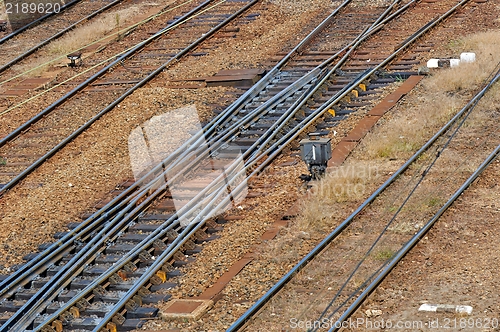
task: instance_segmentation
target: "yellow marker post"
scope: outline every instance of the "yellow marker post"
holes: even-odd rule
[[[167,280],[167,276],[165,272],[161,270],[156,272],[156,276],[157,276],[161,279],[163,283]]]
[[[111,323],[107,323],[106,328],[111,332],[117,332],[117,325],[115,323],[109,322]]]

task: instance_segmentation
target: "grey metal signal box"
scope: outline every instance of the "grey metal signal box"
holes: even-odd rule
[[[309,134],[309,139],[304,139],[300,141],[300,151],[302,160],[307,164],[310,173],[313,179],[319,178],[326,170],[329,158],[331,159],[331,138],[320,138],[318,133]]]

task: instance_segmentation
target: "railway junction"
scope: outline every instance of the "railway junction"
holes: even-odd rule
[[[499,331],[500,313],[497,277],[500,149],[498,122],[500,99],[500,4],[492,0],[160,0],[155,2],[82,0],[36,5],[36,15],[15,16],[16,6],[5,0],[0,3],[0,283],[0,331],[96,331],[361,331],[398,329],[404,331]]]

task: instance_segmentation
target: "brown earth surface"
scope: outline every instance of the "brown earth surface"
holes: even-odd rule
[[[64,230],[67,223],[79,220],[80,215],[92,208],[103,196],[125,180],[132,177],[129,160],[127,143],[129,132],[153,116],[165,113],[169,110],[194,104],[198,110],[201,121],[205,121],[213,115],[210,105],[214,104],[225,105],[236,98],[231,88],[204,88],[193,90],[163,88],[166,79],[184,79],[192,75],[206,77],[224,69],[247,68],[253,66],[273,55],[283,47],[282,43],[269,43],[278,40],[287,41],[291,39],[305,37],[311,27],[319,23],[328,12],[315,10],[285,19],[278,6],[264,1],[252,9],[263,14],[254,21],[241,27],[241,37],[227,42],[205,57],[188,60],[175,65],[144,88],[136,92],[61,151],[20,184],[3,196],[0,201],[0,272],[8,272],[10,266],[21,263],[24,255],[36,251],[36,247],[43,243],[53,241],[52,234]],[[14,112],[8,116],[15,116]]]
[[[226,43],[202,60],[190,60],[162,74],[162,78],[136,93],[120,105],[120,112],[110,113],[17,188],[11,191],[0,200],[0,229],[0,265],[6,273],[10,265],[20,263],[22,256],[35,250],[37,245],[51,240],[52,233],[64,230],[67,223],[74,221],[123,180],[132,176],[129,165],[127,149],[127,138],[131,130],[153,116],[178,107],[195,104],[202,118],[209,118],[212,113],[207,104],[228,102],[234,97],[230,88],[206,88],[186,91],[162,88],[163,80],[179,79],[211,75],[222,69],[255,67],[280,50],[283,45],[269,43],[274,40],[288,41],[297,34],[297,39],[305,35],[308,27],[320,21],[326,7],[324,1],[313,1],[312,12],[304,12],[295,5],[282,9],[274,5],[283,5],[284,1],[271,1],[262,5],[268,8],[255,22],[246,26],[242,34],[247,37]],[[416,306],[424,301],[432,302],[453,301],[473,305],[478,318],[498,316],[500,312],[495,296],[495,258],[496,250],[494,217],[498,217],[498,190],[494,196],[491,191],[498,189],[495,179],[499,169],[496,164],[479,183],[474,196],[470,193],[461,198],[462,202],[449,213],[444,221],[433,229],[424,243],[405,259],[404,267],[414,260],[413,269],[398,267],[385,283],[380,293],[375,293],[356,317],[362,317],[364,310],[381,309],[383,318],[406,319],[445,317],[416,313]],[[283,229],[278,239],[262,246],[261,256],[240,273],[223,292],[223,297],[209,313],[196,322],[171,322],[151,321],[145,328],[155,330],[174,328],[189,331],[221,330],[226,328],[285,273],[324,236],[326,230],[299,236],[300,227]],[[256,241],[269,224],[282,214],[303,190],[297,177],[305,169],[274,166],[257,179],[263,183],[278,181],[279,186],[272,196],[258,197],[246,202],[241,209],[253,211],[246,219],[237,221],[224,229],[222,239],[232,239],[235,234],[243,241],[235,248],[228,249],[228,242],[217,241],[207,244],[192,266],[200,275],[192,275],[190,266],[177,291],[176,297],[188,297],[198,294],[221,274]],[[484,22],[484,29],[498,27],[499,5],[491,1],[477,14]],[[374,182],[367,184],[366,192],[370,192],[397,168],[400,161],[387,161],[378,165],[378,172]],[[458,35],[451,33],[447,36],[440,35],[444,44],[434,50],[435,54],[452,54],[445,42]],[[358,201],[343,202],[338,218],[344,218],[357,205]],[[355,119],[337,130],[343,134],[348,132],[354,123]],[[448,252],[464,252],[459,256],[441,253],[445,247]],[[418,102],[419,95],[410,95],[407,100]],[[475,225],[459,223],[470,219],[476,221]],[[473,19],[467,19],[469,26],[474,23]],[[432,280],[426,277],[434,272]],[[283,255],[276,256],[276,249]],[[319,214],[332,212],[318,211]]]
[[[153,321],[149,323],[145,329],[159,330],[164,329],[179,329],[183,331],[218,331],[226,329],[236,319],[258,298],[268,289],[319,241],[320,241],[329,228],[320,229],[319,233],[305,229],[299,225],[292,225],[288,228],[283,229],[277,239],[268,244],[262,244],[259,257],[245,268],[227,287],[223,292],[223,296],[208,313],[196,322],[165,322]],[[368,195],[403,163],[404,159],[388,161],[373,160],[377,170],[374,177],[365,185],[363,194]],[[356,200],[337,204],[337,209],[331,206],[325,208],[317,207],[316,216],[321,220],[325,216],[332,218],[332,211],[336,211],[335,216],[328,224],[332,224],[336,220],[343,220],[362,201]],[[405,98],[399,107],[395,108],[381,123],[388,123],[390,119],[409,107],[421,107],[421,102],[425,97],[425,89],[416,89]],[[481,21],[483,30],[488,30],[498,26],[498,21],[489,19],[498,14],[498,5],[490,3],[489,7],[481,8]],[[449,43],[438,43],[430,55],[457,56],[457,48],[452,49]],[[436,38],[440,40],[450,40],[451,36],[440,33],[434,33],[428,39],[432,41]],[[270,327],[268,321],[267,324],[254,325],[246,330],[250,331],[257,330],[267,331]],[[277,323],[273,326],[273,330],[291,330],[290,325],[285,323],[281,324]],[[470,91],[463,91],[460,103],[464,104],[470,95]],[[465,29],[453,34],[454,40],[458,40],[459,36],[468,34]],[[469,27],[474,23],[470,16],[467,20]],[[361,158],[370,168],[370,161]],[[308,288],[304,287],[299,292],[308,292]],[[282,308],[275,307],[276,315]],[[211,244],[207,244],[207,250],[211,250]],[[291,296],[290,301],[295,301],[296,297]],[[377,140],[375,135],[371,140]],[[204,256],[203,252],[198,256]],[[397,306],[403,306],[399,302]]]

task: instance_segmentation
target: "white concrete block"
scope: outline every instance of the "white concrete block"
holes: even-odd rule
[[[460,57],[460,61],[468,63],[475,62],[476,56],[476,54],[475,53],[471,53],[463,52],[465,53],[461,53]]]
[[[460,63],[460,59],[450,59],[450,67],[458,67]]]
[[[419,307],[418,311],[437,312],[453,312],[457,313],[470,315],[474,309],[470,306],[464,305],[456,305],[434,304],[430,304],[424,303]]]
[[[430,59],[429,61],[428,59],[427,66],[429,68],[438,68],[439,66],[439,59]]]

